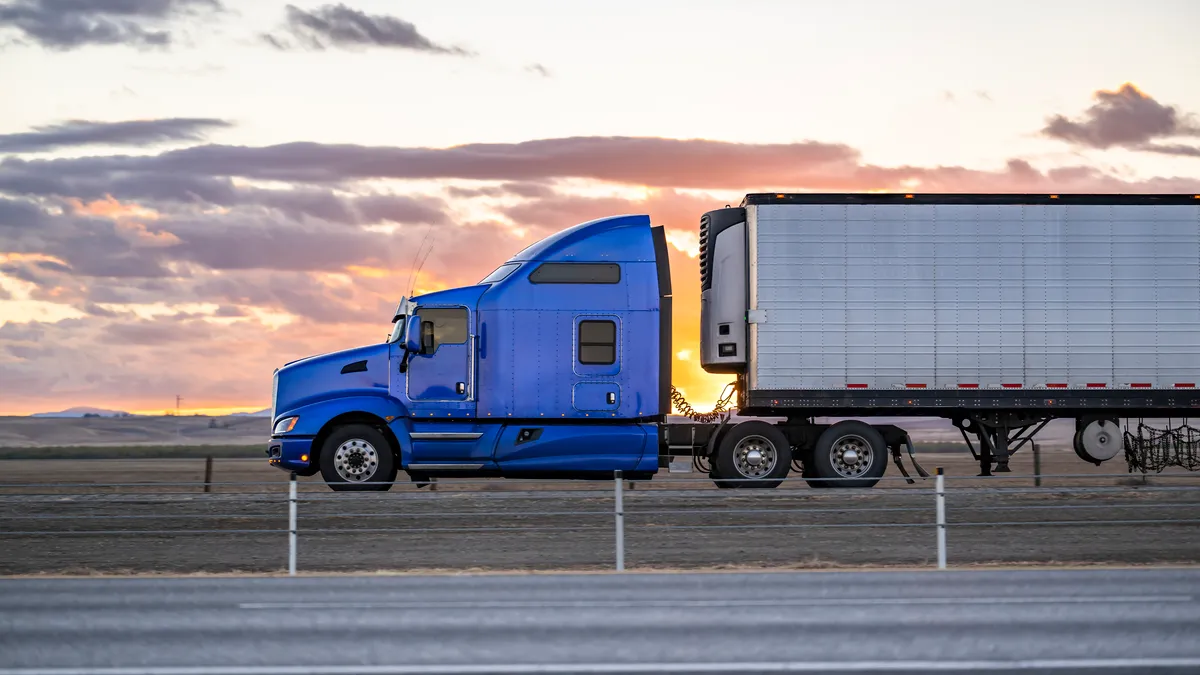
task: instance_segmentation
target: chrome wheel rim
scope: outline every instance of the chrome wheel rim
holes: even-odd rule
[[[738,473],[747,478],[761,478],[770,474],[776,466],[777,456],[776,449],[770,441],[761,436],[752,435],[741,439],[735,447],[733,453],[734,466]]]
[[[362,439],[349,439],[341,444],[334,453],[334,464],[338,475],[345,481],[358,483],[365,482],[375,475],[379,465],[379,459],[377,450],[372,444]]]
[[[874,455],[871,445],[859,435],[847,435],[839,438],[832,444],[830,451],[830,461],[834,470],[839,476],[847,478],[854,478],[862,476],[871,467]]]

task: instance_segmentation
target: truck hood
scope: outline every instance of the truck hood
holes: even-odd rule
[[[297,408],[324,400],[350,395],[386,395],[388,391],[388,368],[390,345],[381,343],[301,359],[287,364],[276,373],[273,396],[273,423],[281,416]]]

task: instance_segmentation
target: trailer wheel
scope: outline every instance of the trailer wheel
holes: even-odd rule
[[[764,488],[776,488],[788,474],[791,461],[791,447],[783,433],[773,425],[759,421],[749,421],[738,424],[724,434],[719,443],[714,464],[716,478],[723,479],[717,486]]]
[[[855,419],[836,423],[823,432],[816,443],[813,454],[813,471],[819,478],[806,480],[813,487],[873,487],[885,473],[887,461],[887,446],[881,434],[870,425]]]
[[[336,428],[326,439],[320,452],[320,466],[322,477],[330,488],[336,491],[388,491],[397,474],[393,449],[384,435],[371,426],[363,424],[351,424]]]

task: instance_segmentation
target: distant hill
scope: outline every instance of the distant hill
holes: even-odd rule
[[[241,412],[237,413],[233,413],[229,416],[234,417],[271,417],[271,412],[269,408],[253,412],[245,413]]]
[[[271,419],[249,415],[216,417],[184,415],[178,416],[136,416],[127,417],[100,416],[96,417],[0,417],[0,448],[25,448],[78,446],[97,447],[132,447],[201,446],[212,445],[241,446],[264,445],[271,432]]]
[[[72,418],[95,417],[128,417],[132,416],[129,412],[117,411],[84,406],[79,406],[56,412],[35,413],[29,416],[36,418]]]

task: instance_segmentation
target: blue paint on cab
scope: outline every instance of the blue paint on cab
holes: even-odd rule
[[[419,352],[408,351],[403,328],[387,342],[301,359],[275,372],[272,427],[298,417],[290,431],[273,433],[269,449],[274,465],[310,475],[318,471],[324,438],[341,423],[367,423],[390,433],[400,469],[423,475],[425,466],[465,465],[474,469],[452,475],[575,475],[620,471],[657,472],[658,424],[668,411],[670,335],[668,319],[660,314],[671,290],[659,286],[669,276],[661,228],[652,228],[648,216],[634,215],[600,219],[565,229],[522,250],[479,284],[409,298],[401,307],[420,318]]]

